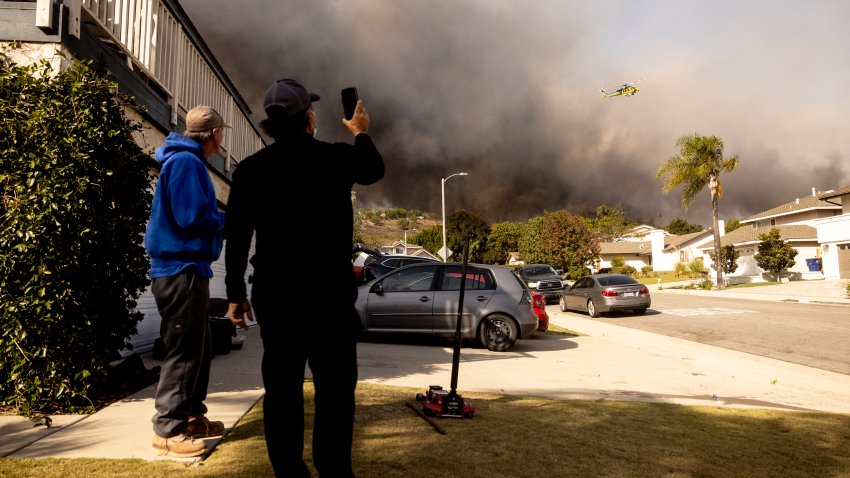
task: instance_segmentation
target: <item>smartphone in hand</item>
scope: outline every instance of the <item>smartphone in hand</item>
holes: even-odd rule
[[[344,112],[345,119],[350,120],[353,116],[358,100],[358,93],[356,87],[349,87],[341,90],[341,95]]]

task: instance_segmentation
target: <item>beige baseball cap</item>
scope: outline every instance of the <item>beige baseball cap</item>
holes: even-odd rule
[[[215,128],[230,127],[216,110],[206,105],[200,105],[189,110],[186,116],[186,128],[188,132],[195,133],[209,131]]]

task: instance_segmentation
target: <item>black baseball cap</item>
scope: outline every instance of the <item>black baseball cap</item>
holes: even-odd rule
[[[277,81],[268,88],[264,100],[264,108],[268,117],[290,117],[303,112],[309,107],[311,103],[320,99],[319,95],[308,92],[306,88],[294,79],[282,79]]]

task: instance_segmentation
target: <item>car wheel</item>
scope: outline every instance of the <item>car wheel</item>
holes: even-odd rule
[[[642,315],[648,310],[645,308],[639,308],[637,309],[633,309],[633,313],[636,315]]]
[[[483,320],[480,326],[479,331],[480,340],[481,344],[489,350],[499,352],[508,350],[514,345],[518,337],[518,327],[512,319],[504,315],[496,314]]]
[[[600,316],[600,312],[599,311],[595,305],[592,299],[588,299],[587,306],[587,310],[590,317],[596,318]]]
[[[567,312],[568,310],[565,299],[562,295],[559,300],[559,307],[562,312]]]

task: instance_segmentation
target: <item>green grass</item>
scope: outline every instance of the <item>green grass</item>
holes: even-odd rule
[[[755,282],[753,283],[746,283],[731,285],[727,286],[727,288],[745,288],[765,286],[772,285],[778,285],[782,283],[778,282]]]
[[[546,332],[536,332],[536,334],[546,335],[571,336],[580,336],[585,334],[583,334],[554,324],[550,322],[548,328]]]
[[[658,284],[660,278],[662,284],[673,282],[691,281],[697,279],[697,277],[692,277],[685,275],[677,276],[671,272],[657,272],[651,277],[639,277],[635,279],[642,284],[649,285]]]
[[[583,400],[562,401],[539,398],[458,391],[477,408],[473,419],[434,419],[447,434],[443,435],[407,406],[422,389],[358,383],[353,460],[356,477],[460,476],[465,477],[551,477],[555,476],[666,477],[781,477],[850,476],[850,415],[806,412],[677,405],[656,403]],[[241,477],[261,478],[273,476],[264,447],[261,403],[252,409],[202,464],[189,466],[175,462],[151,462],[136,460],[52,459],[0,459],[0,477],[17,477]],[[310,466],[313,388],[310,382],[304,384],[307,404],[305,458]]]

